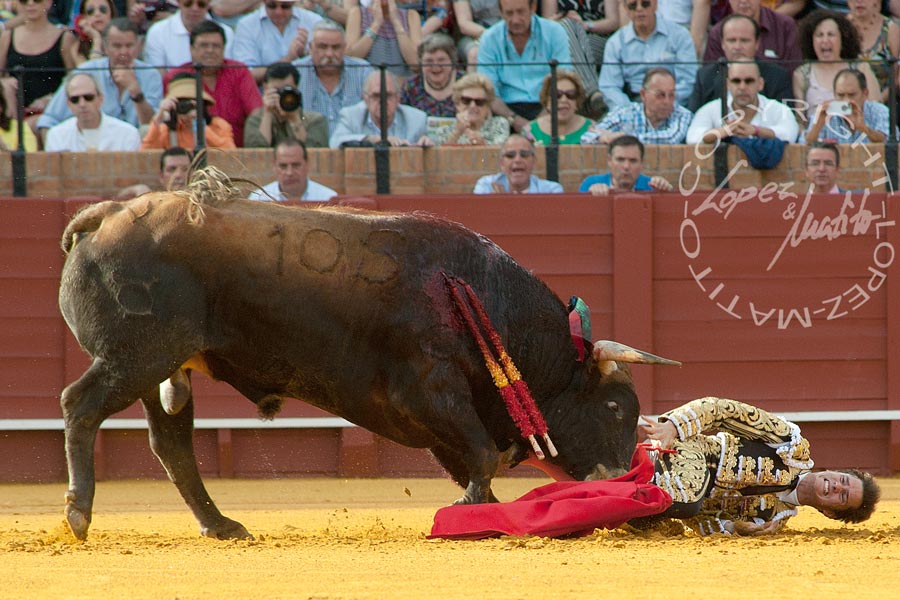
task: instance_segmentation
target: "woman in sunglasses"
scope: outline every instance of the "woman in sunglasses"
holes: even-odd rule
[[[593,124],[592,120],[580,115],[576,111],[583,101],[585,96],[585,89],[578,75],[572,71],[558,70],[556,94],[557,100],[556,113],[558,124],[559,144],[580,144],[581,137]],[[551,141],[551,126],[552,101],[551,76],[547,75],[543,82],[539,96],[540,101],[547,112],[529,123],[524,133],[538,145],[549,145]]]
[[[78,15],[75,20],[74,30],[79,39],[77,44],[72,46],[71,51],[74,64],[79,65],[85,61],[105,56],[103,46],[102,33],[113,17],[117,16],[117,12],[112,0],[81,0]]]
[[[494,87],[490,79],[482,73],[470,73],[460,78],[454,83],[452,96],[456,107],[456,123],[438,128],[430,137],[438,145],[502,145],[510,134],[509,122],[506,118],[492,115],[490,106],[495,97]]]

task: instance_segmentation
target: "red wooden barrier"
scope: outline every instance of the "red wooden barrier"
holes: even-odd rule
[[[459,221],[493,239],[566,299],[577,293],[591,306],[595,338],[611,337],[685,362],[682,368],[636,366],[633,371],[644,412],[654,415],[692,398],[712,394],[745,400],[779,412],[818,411],[900,410],[900,324],[900,271],[893,265],[898,208],[881,194],[865,200],[870,216],[860,212],[860,196],[846,209],[848,232],[833,239],[806,240],[783,251],[768,270],[803,203],[803,198],[743,202],[725,217],[725,208],[703,208],[706,195],[671,195],[592,198],[581,195],[537,196],[385,196],[372,199],[379,210],[425,210]],[[0,419],[59,419],[59,391],[80,375],[88,362],[57,313],[56,294],[63,260],[58,241],[67,219],[84,200],[0,199]],[[422,451],[405,449],[356,428],[292,429],[224,429],[199,430],[194,438],[205,475],[262,477],[278,475],[435,475],[441,471]],[[900,470],[900,420],[803,423],[820,466],[858,466],[884,472]],[[0,481],[65,479],[61,431],[0,431]],[[164,476],[147,448],[145,430],[102,429],[97,452],[99,473],[106,477]],[[250,418],[256,408],[228,387],[195,375],[197,418]],[[817,218],[840,215],[842,198],[815,197],[810,205]],[[324,417],[325,413],[300,402],[286,402],[281,418]],[[137,405],[115,417],[142,418]]]

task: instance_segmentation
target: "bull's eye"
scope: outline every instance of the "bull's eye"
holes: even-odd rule
[[[607,403],[607,407],[613,412],[618,413],[619,411],[619,405],[617,402],[613,401],[608,401]]]

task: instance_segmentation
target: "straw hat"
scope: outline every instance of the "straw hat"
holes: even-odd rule
[[[191,78],[180,78],[170,82],[165,98],[186,99],[196,99],[196,80]],[[204,88],[202,92],[204,101],[214,106],[215,101],[211,95]]]

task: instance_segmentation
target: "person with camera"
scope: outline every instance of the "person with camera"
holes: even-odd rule
[[[274,147],[284,139],[296,139],[302,142],[308,147],[328,147],[329,138],[327,122],[323,114],[303,111],[301,94],[297,87],[299,80],[299,72],[295,66],[286,62],[277,62],[267,67],[263,80],[264,91],[262,107],[255,110],[248,118],[245,124],[244,147]]]
[[[845,68],[838,72],[833,82],[834,100],[826,100],[816,107],[813,119],[804,135],[806,142],[810,144],[817,141],[832,141],[836,143],[853,143],[862,138],[862,142],[872,142],[879,143],[885,141],[890,129],[889,109],[883,103],[870,101],[866,75],[857,69]]]
[[[201,74],[205,91],[209,92],[215,101],[214,114],[224,119],[231,125],[235,144],[239,147],[243,147],[243,132],[246,119],[256,109],[262,106],[262,99],[256,83],[246,65],[238,61],[225,58],[224,52],[227,40],[223,27],[212,21],[204,21],[196,26],[190,33],[190,45],[191,61],[182,64],[168,73],[164,80],[169,81],[175,74],[184,72],[195,73],[197,65],[202,65]]]
[[[197,145],[195,139],[196,121],[198,113],[196,102],[196,77],[190,73],[181,73],[174,76],[169,85],[169,89],[151,123],[148,131],[141,143],[140,150],[165,149],[175,146],[194,149]],[[211,116],[210,112],[216,102],[204,88],[202,96],[204,102],[203,113],[206,122],[204,131],[207,148],[236,148],[231,125],[221,117]]]

